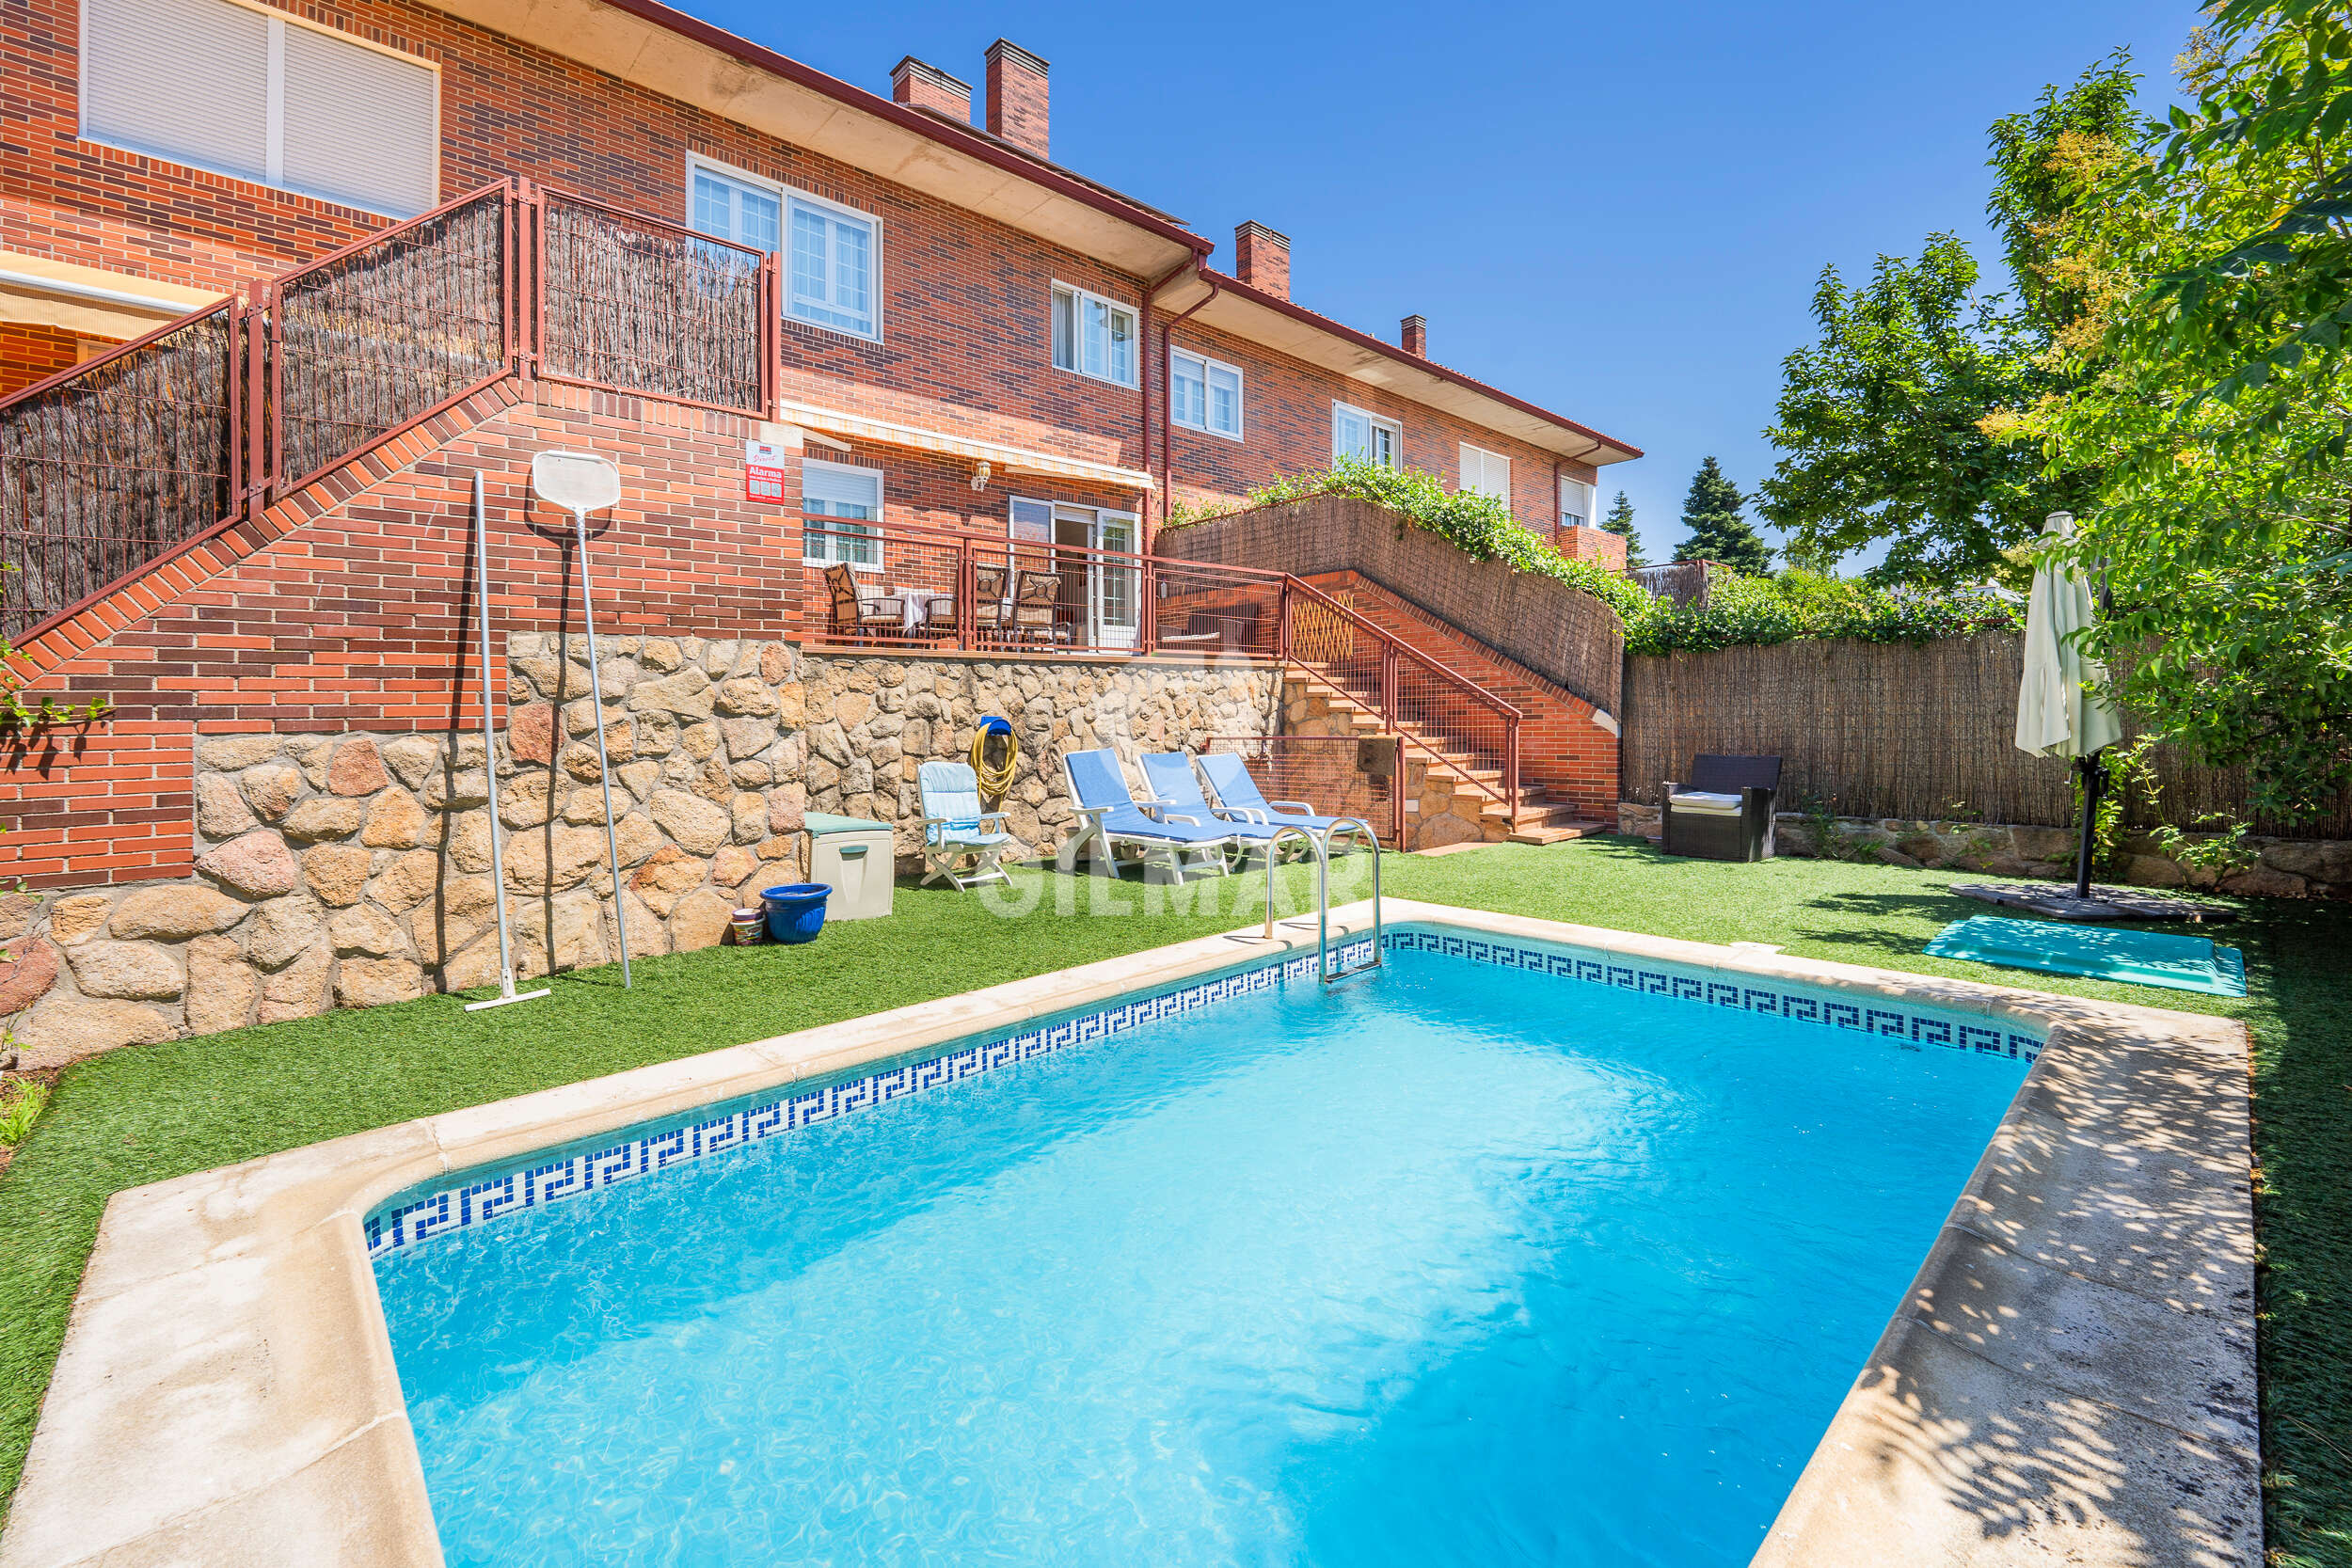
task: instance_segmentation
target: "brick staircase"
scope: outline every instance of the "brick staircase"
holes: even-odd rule
[[[1406,800],[1418,803],[1422,823],[1407,827],[1407,847],[1421,847],[1428,818],[1448,815],[1472,825],[1477,841],[1547,845],[1615,830],[1613,824],[1594,819],[1578,801],[1557,797],[1549,786],[1535,783],[1523,786],[1516,809],[1501,800],[1502,771],[1480,759],[1449,750],[1445,739],[1406,721],[1391,730],[1367,701],[1320,666],[1293,662],[1286,671],[1284,699],[1290,728],[1295,733],[1353,734],[1359,737],[1394,733],[1406,736]]]

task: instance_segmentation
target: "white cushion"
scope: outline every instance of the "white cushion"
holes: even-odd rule
[[[1740,795],[1707,792],[1687,791],[1676,793],[1670,799],[1675,811],[1696,814],[1738,816],[1742,808],[1742,799]]]

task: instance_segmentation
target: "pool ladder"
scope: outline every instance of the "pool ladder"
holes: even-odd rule
[[[1381,847],[1375,832],[1361,818],[1336,818],[1320,833],[1295,824],[1281,824],[1264,846],[1267,874],[1266,908],[1263,937],[1272,940],[1275,927],[1275,875],[1278,847],[1285,836],[1295,835],[1305,840],[1313,850],[1317,862],[1318,976],[1327,985],[1381,966],[1384,948],[1381,906]],[[1328,905],[1329,839],[1345,829],[1370,844],[1373,857],[1373,923],[1370,958],[1363,962],[1334,970],[1331,961],[1328,938]]]

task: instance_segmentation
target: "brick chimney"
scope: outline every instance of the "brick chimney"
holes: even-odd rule
[[[1041,158],[1049,157],[1048,62],[1001,37],[986,50],[988,100],[987,131]]]
[[[892,68],[893,101],[900,104],[939,113],[960,124],[970,125],[972,91],[971,86],[909,55]]]
[[[1427,358],[1426,318],[1419,314],[1404,317],[1400,325],[1400,344],[1406,352],[1419,357]]]
[[[1255,221],[1246,221],[1235,230],[1235,274],[1244,284],[1286,300],[1290,297],[1290,237]]]

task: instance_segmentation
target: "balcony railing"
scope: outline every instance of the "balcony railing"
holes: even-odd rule
[[[806,646],[951,651],[1040,657],[1183,657],[1284,663],[1302,667],[1366,709],[1416,752],[1454,767],[1480,790],[1507,804],[1518,801],[1520,710],[1302,580],[1285,574],[1057,542],[806,516],[799,593],[790,614],[790,632]]]

